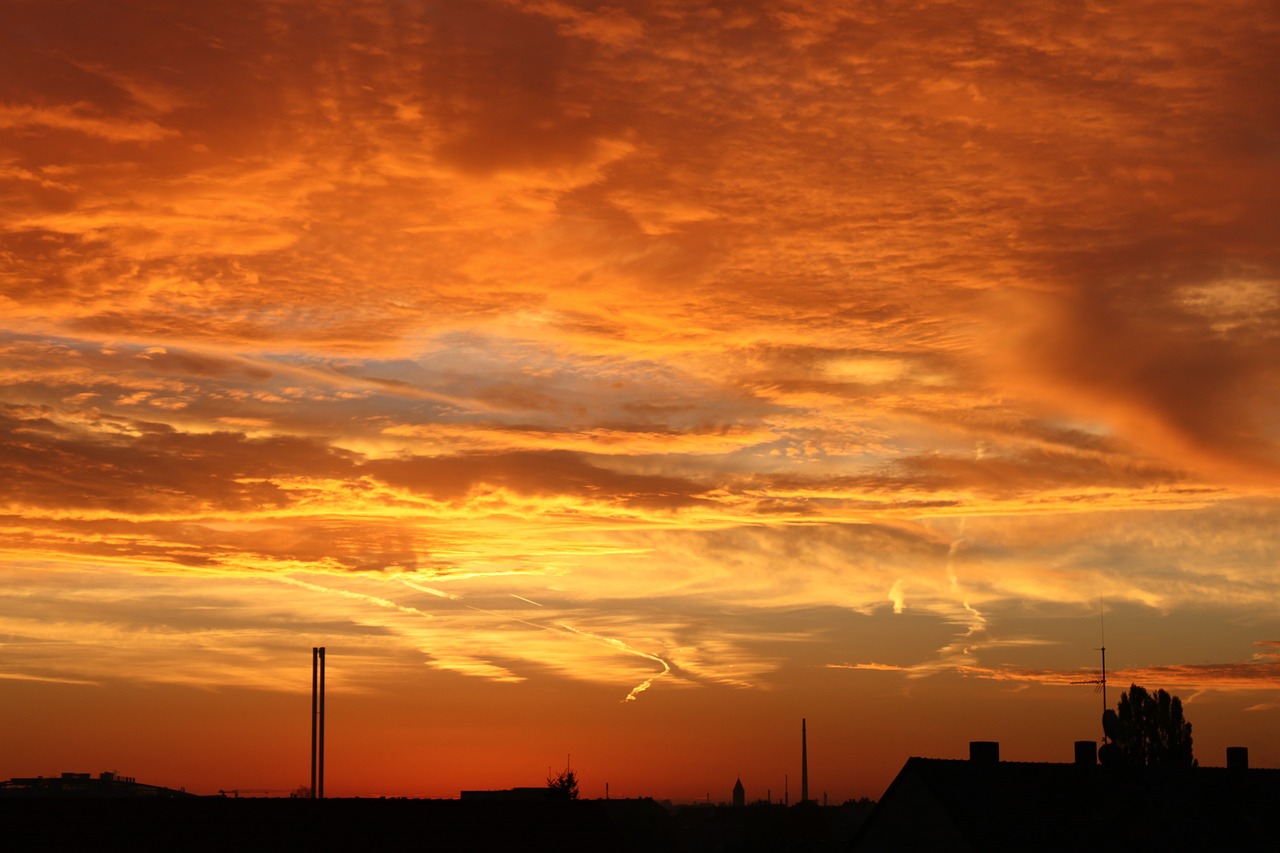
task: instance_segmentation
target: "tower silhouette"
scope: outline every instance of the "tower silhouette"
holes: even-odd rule
[[[801,803],[807,802],[809,798],[808,786],[807,745],[807,721],[802,717],[802,756],[801,779]]]
[[[325,647],[313,647],[312,714],[311,739],[311,798],[323,798],[324,778],[324,726],[325,704]]]

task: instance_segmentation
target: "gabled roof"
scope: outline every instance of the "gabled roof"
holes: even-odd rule
[[[855,839],[854,850],[925,848],[939,850],[1061,850],[1106,849],[1132,843],[1147,849],[1162,843],[1170,849],[1273,849],[1280,834],[1280,771],[1203,768],[1158,772],[1085,765],[1007,762],[985,763],[960,760],[910,758],[883,796]]]

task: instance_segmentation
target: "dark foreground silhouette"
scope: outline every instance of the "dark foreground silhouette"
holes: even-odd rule
[[[930,850],[1035,851],[1114,850],[1135,851],[1280,851],[1280,769],[1249,769],[1244,749],[1231,750],[1227,767],[1147,767],[1124,764],[1106,766],[1095,763],[1092,742],[1078,742],[1076,763],[1001,762],[996,742],[973,742],[969,761],[910,757],[859,831],[852,847],[858,851]]]
[[[0,800],[0,817],[11,838],[26,838],[33,849],[321,850],[510,851],[635,851],[673,851],[685,853],[846,850],[867,806],[822,807],[812,802],[790,808],[769,805],[668,808],[649,799],[525,802],[389,799],[261,799],[219,797],[180,799],[75,799],[29,798]]]

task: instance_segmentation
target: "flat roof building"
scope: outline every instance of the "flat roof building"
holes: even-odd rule
[[[64,772],[58,776],[15,778],[0,783],[0,797],[5,798],[183,798],[197,796],[186,791],[138,783],[134,777],[121,776],[113,772],[102,772],[96,777],[89,773]]]

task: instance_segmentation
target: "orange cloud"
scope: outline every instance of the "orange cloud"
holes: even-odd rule
[[[567,0],[423,4],[380,2],[113,4],[111,16],[78,0],[11,4],[0,39],[0,268],[0,551],[18,586],[0,584],[0,633],[14,639],[5,688],[40,691],[100,684],[81,663],[102,655],[126,681],[153,683],[157,661],[191,645],[209,662],[183,684],[278,690],[299,635],[334,635],[360,663],[351,690],[409,695],[420,677],[472,697],[475,683],[518,690],[565,683],[628,715],[667,694],[713,696],[755,731],[775,725],[771,709],[889,669],[915,676],[906,687],[971,702],[998,682],[1058,684],[1076,673],[1100,597],[1130,620],[1125,677],[1238,693],[1274,674],[1266,657],[1232,663],[1242,626],[1272,636],[1280,462],[1276,218],[1280,63],[1269,11],[1255,3],[1127,3],[1123,9],[927,2],[905,10],[807,1],[595,6]]]

